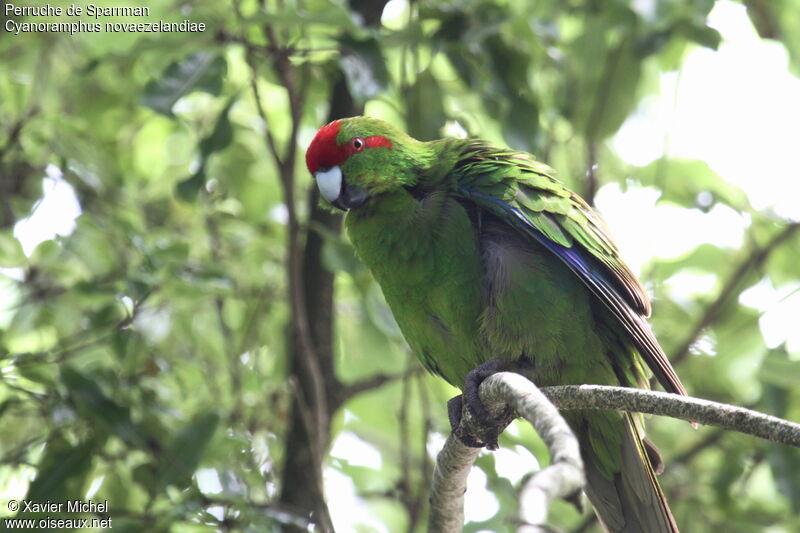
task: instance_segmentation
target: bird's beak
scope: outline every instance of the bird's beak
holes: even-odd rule
[[[334,166],[324,171],[319,171],[314,174],[320,192],[324,199],[336,207],[344,211],[361,206],[368,198],[368,194],[359,187],[347,184],[343,179],[341,170],[339,166]]]

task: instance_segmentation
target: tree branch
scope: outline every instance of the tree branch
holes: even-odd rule
[[[463,506],[468,474],[480,450],[476,448],[468,447],[462,443],[451,433],[442,449],[438,455],[432,478],[428,532],[433,533],[456,533],[462,531],[463,523]]]
[[[542,388],[542,392],[561,410],[584,409],[594,409],[617,410],[646,413],[670,417],[719,427],[755,436],[778,443],[800,447],[800,424],[792,422],[741,407],[670,393],[629,388],[594,385],[569,385]]]
[[[385,374],[381,373],[369,376],[353,383],[341,383],[333,404],[334,410],[356,395],[376,389],[391,381],[397,380],[412,376],[421,373],[419,365],[412,369],[394,374]]]
[[[556,498],[573,496],[581,490],[585,481],[578,441],[557,409],[531,381],[518,373],[502,372],[491,376],[482,383],[479,391],[481,400],[492,415],[509,407],[530,422],[547,446],[551,457],[551,464],[531,477],[521,489],[519,510],[520,532],[530,533],[543,531],[549,505]],[[461,531],[463,523],[463,496],[466,485],[466,477],[478,453],[477,449],[467,447],[451,434],[438,457],[432,483],[429,531],[444,532]]]
[[[527,378],[517,373],[501,372],[491,376],[482,383],[479,390],[481,400],[493,416],[509,407],[532,424],[547,446],[551,457],[551,465],[531,477],[520,493],[520,533],[548,531],[543,526],[549,504],[555,499],[572,496],[583,486],[584,476],[577,441],[558,410],[593,409],[639,412],[672,417],[740,432],[783,444],[800,447],[800,424],[741,407],[669,393],[630,388],[595,385],[576,385],[554,386],[539,389]],[[463,525],[463,504],[467,476],[480,450],[467,447],[451,434],[438,456],[432,482],[428,532],[460,532]],[[468,432],[476,433],[474,428],[478,421],[469,417],[463,423]]]

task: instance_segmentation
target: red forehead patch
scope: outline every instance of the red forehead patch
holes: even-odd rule
[[[346,155],[343,151],[341,147],[336,144],[336,137],[340,129],[340,124],[337,120],[322,127],[317,133],[308,148],[306,154],[306,163],[309,171],[314,174],[319,167],[331,167],[340,164],[346,159]]]
[[[340,165],[346,161],[351,155],[357,151],[349,140],[341,145],[337,144],[337,137],[341,125],[338,120],[324,126],[319,130],[306,151],[306,162],[309,172],[313,174],[320,168],[328,168]],[[366,148],[383,147],[392,148],[392,142],[384,136],[371,136],[363,139]]]

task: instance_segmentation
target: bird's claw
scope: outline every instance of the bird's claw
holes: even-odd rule
[[[483,442],[467,431],[461,423],[464,408],[463,395],[459,395],[452,398],[448,401],[448,414],[453,434],[466,446],[474,448],[482,448],[488,444]]]
[[[493,374],[506,369],[507,363],[498,359],[492,359],[478,366],[467,375],[463,394],[455,397],[448,401],[448,414],[454,435],[466,446],[477,448],[486,447],[491,450],[496,450],[498,446],[498,437],[516,416],[512,409],[507,409],[498,416],[492,415],[481,402],[479,395],[479,387],[484,380]],[[467,412],[472,423],[464,424],[464,412]]]

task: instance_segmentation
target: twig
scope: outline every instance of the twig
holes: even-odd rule
[[[721,429],[717,429],[708,433],[704,438],[676,456],[669,459],[668,464],[674,468],[675,466],[690,462],[695,457],[704,450],[717,444],[727,432]]]
[[[561,410],[590,409],[619,410],[646,413],[681,419],[719,427],[755,436],[779,443],[800,447],[800,424],[792,422],[741,407],[663,392],[629,388],[594,385],[568,385],[542,388],[542,392]]]
[[[268,149],[273,158],[278,169],[283,169],[285,165],[282,159],[267,118],[265,106],[263,105],[257,85],[255,65],[248,54],[248,61],[250,61],[251,75],[250,84],[259,117],[261,118],[265,128],[265,136]]]
[[[376,389],[393,380],[400,379],[420,373],[420,366],[415,364],[414,368],[397,374],[377,374],[370,376],[349,384],[342,384],[337,392],[335,403],[332,407],[336,409],[341,405],[358,394]]]

